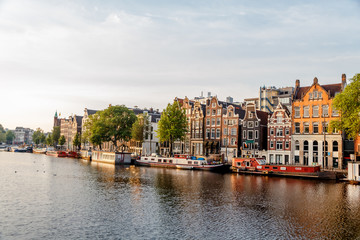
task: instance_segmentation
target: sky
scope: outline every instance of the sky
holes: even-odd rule
[[[51,130],[55,111],[66,117],[74,114],[83,115],[84,108],[100,110],[112,105],[124,105],[131,107],[162,109],[176,97],[193,97],[210,92],[221,100],[231,95],[236,102],[251,97],[258,97],[260,86],[295,86],[295,80],[299,78],[302,86],[311,85],[315,76],[323,84],[339,83],[344,72],[349,79],[360,71],[360,0],[289,1],[281,0],[238,1],[226,0],[200,0],[196,1],[182,0],[31,0],[0,0],[0,123],[6,128],[13,129],[18,126]]]

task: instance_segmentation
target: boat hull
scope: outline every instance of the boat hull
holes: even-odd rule
[[[214,165],[208,164],[210,165],[191,165],[181,164],[161,163],[154,163],[144,162],[140,160],[136,160],[135,164],[139,166],[156,167],[167,168],[171,168],[187,170],[200,170],[205,171],[224,172],[229,171],[230,166],[228,165],[218,164]]]

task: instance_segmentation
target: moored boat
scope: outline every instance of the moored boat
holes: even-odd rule
[[[164,157],[156,155],[150,156],[144,156],[137,160],[136,159],[136,164],[142,166],[172,168],[191,170],[197,170],[220,171],[224,171],[228,170],[229,166],[223,164],[215,163],[208,163],[206,159],[202,157],[197,158],[193,156],[177,154],[172,157]]]
[[[116,165],[125,164],[131,164],[131,153],[123,152],[114,152],[96,151],[92,151],[91,156],[92,161],[94,162],[98,162],[112,164]]]
[[[59,157],[66,157],[68,156],[66,152],[64,151],[50,150],[51,151],[47,151],[46,154],[46,155],[50,156]]]
[[[80,157],[85,160],[91,161],[91,156],[92,152],[89,150],[81,150],[80,153]]]
[[[34,150],[33,148],[33,153],[36,154],[45,154],[46,152],[46,148],[35,148]]]
[[[267,164],[265,159],[259,158],[233,158],[232,165],[232,170],[239,173],[250,173],[265,174],[284,175],[302,177],[320,177],[320,166],[292,165]]]
[[[75,158],[79,158],[79,154],[77,152],[73,151],[68,151],[67,153],[67,157]]]

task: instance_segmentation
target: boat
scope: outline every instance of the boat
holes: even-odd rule
[[[346,180],[351,184],[354,185],[360,185],[360,162],[348,162],[348,175]]]
[[[92,161],[94,162],[98,162],[112,164],[116,165],[125,164],[131,164],[131,153],[125,152],[114,152],[96,151],[92,151],[91,158]]]
[[[35,148],[34,150],[33,148],[33,153],[36,154],[45,154],[47,150],[46,148]]]
[[[234,172],[243,173],[265,174],[268,175],[278,175],[300,177],[312,177],[325,178],[329,178],[329,176],[325,176],[324,174],[320,174],[321,170],[319,165],[314,166],[298,165],[291,165],[271,164],[267,164],[265,159],[261,158],[233,158],[232,165],[232,169]]]
[[[68,151],[67,153],[67,157],[75,158],[79,158],[79,154],[77,152],[73,151]]]
[[[50,156],[59,157],[66,157],[68,156],[66,152],[65,151],[49,150],[46,152],[46,155]]]
[[[156,167],[173,168],[189,170],[197,170],[220,171],[225,171],[229,169],[230,166],[219,163],[214,162],[210,163],[203,157],[198,157],[182,154],[175,154],[174,157],[164,157],[157,155],[148,156],[144,156],[137,160],[136,159],[136,164],[142,166]]]
[[[81,150],[80,153],[80,158],[86,160],[91,161],[91,156],[92,152],[89,150]]]

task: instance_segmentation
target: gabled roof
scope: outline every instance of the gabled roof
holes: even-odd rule
[[[280,102],[279,102],[277,106],[274,110],[273,114],[270,115],[271,118],[275,118],[276,117],[275,112],[276,114],[277,110],[284,109],[286,114],[289,116],[287,117],[291,117],[291,113],[290,112],[286,106],[287,105],[285,105]]]
[[[98,113],[98,110],[94,110],[88,109],[87,110],[88,115],[92,115],[96,113],[97,111]]]
[[[341,92],[342,88],[342,84],[340,83],[336,84],[332,84],[324,85],[317,84],[322,88],[328,93],[330,98],[333,98],[337,92]],[[314,84],[313,85],[304,87],[299,87],[296,91],[294,96],[294,100],[301,99],[310,89]]]

